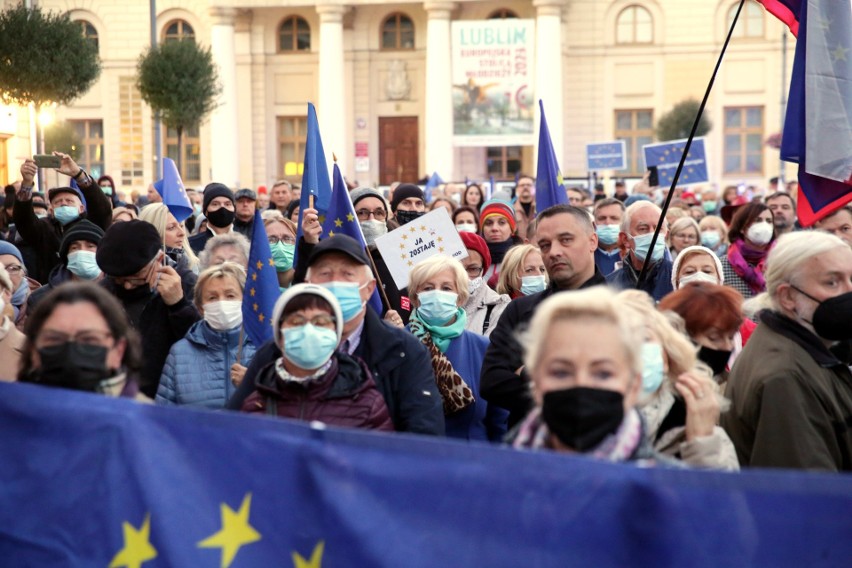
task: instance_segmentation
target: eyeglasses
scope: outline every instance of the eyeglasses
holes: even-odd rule
[[[325,314],[317,315],[309,319],[302,315],[297,313],[286,318],[282,327],[299,327],[309,323],[317,327],[335,327],[336,320],[333,316]]]
[[[73,342],[85,345],[100,346],[106,346],[113,336],[110,331],[88,330],[82,330],[72,335],[63,332],[51,330],[46,330],[37,336],[36,345],[39,347],[51,347],[61,345],[68,342]]]
[[[145,276],[135,276],[137,275],[126,277],[111,277],[112,281],[119,287],[124,287],[128,284],[133,288],[137,287],[149,282],[153,273],[154,266],[152,260],[152,264],[149,267],[145,269]]]
[[[364,221],[368,220],[371,216],[377,220],[381,221],[386,219],[387,215],[386,210],[382,208],[373,210],[365,209],[359,209],[355,212],[359,219]]]
[[[686,241],[698,241],[698,237],[692,234],[684,233],[677,233],[672,235],[672,239],[678,239]]]
[[[479,276],[483,271],[483,266],[471,265],[465,269],[469,277],[475,278]]]
[[[11,265],[5,266],[5,269],[10,275],[20,273],[23,269],[24,268],[20,265],[13,264]]]
[[[275,236],[269,236],[268,239],[269,244],[274,245],[280,242],[290,245],[294,245],[296,241],[295,237],[289,236],[285,236],[280,238]]]

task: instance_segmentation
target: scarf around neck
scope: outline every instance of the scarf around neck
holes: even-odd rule
[[[756,294],[763,292],[766,287],[765,279],[763,274],[764,270],[766,257],[771,247],[767,247],[765,251],[759,251],[747,245],[742,239],[739,239],[729,245],[727,256],[728,261],[735,273],[749,286],[750,290]]]
[[[410,317],[410,325],[412,333],[422,341],[425,334],[431,335],[431,339],[442,353],[446,353],[452,339],[459,337],[464,331],[467,321],[466,313],[462,308],[458,308],[456,314],[454,322],[444,326],[434,326],[427,323],[420,318],[416,308]]]
[[[500,242],[493,243],[489,242],[486,242],[492,261],[492,266],[499,265],[510,248],[515,245],[514,239],[510,236],[507,240]]]

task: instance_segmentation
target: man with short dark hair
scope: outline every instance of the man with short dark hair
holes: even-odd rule
[[[516,200],[514,204],[514,213],[517,229],[516,234],[521,236],[526,237],[530,223],[534,220],[537,214],[535,200],[535,180],[532,176],[526,175],[519,175],[515,191]]]
[[[605,277],[615,271],[616,265],[620,259],[620,250],[618,244],[621,223],[623,218],[625,208],[622,202],[613,198],[606,198],[596,202],[593,213],[596,233],[598,237],[598,247],[595,251],[595,262],[597,267]]]
[[[292,186],[288,180],[279,180],[271,187],[270,204],[270,208],[273,208],[285,214],[288,207],[293,198],[292,190]]]
[[[533,405],[528,376],[523,367],[522,349],[517,339],[518,330],[530,320],[537,306],[547,298],[557,293],[581,289],[605,283],[605,279],[595,267],[594,255],[598,242],[590,216],[585,210],[568,205],[555,205],[540,213],[537,218],[534,244],[539,247],[550,281],[549,287],[543,292],[515,299],[506,307],[490,336],[490,342],[482,367],[480,389],[481,394],[489,403],[510,410],[509,423],[510,427],[525,417]]]
[[[773,215],[773,221],[776,232],[776,238],[784,234],[794,231],[797,219],[796,210],[796,205],[792,195],[779,191],[766,198],[765,203],[769,208]]]
[[[845,206],[826,216],[820,220],[815,222],[814,228],[835,235],[848,244],[852,245],[852,207]]]
[[[254,217],[257,205],[257,196],[253,190],[245,188],[237,191],[235,195],[236,207],[235,218],[233,226],[234,230],[250,239],[252,238],[253,224]]]

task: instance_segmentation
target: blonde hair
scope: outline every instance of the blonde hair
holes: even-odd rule
[[[204,287],[210,280],[228,277],[232,278],[238,283],[241,293],[245,286],[246,276],[246,272],[243,267],[233,262],[225,262],[221,264],[212,266],[202,271],[199,275],[194,290],[194,302],[197,307],[202,307],[202,299]]]
[[[297,235],[297,231],[296,224],[289,219],[285,218],[279,211],[279,216],[272,216],[263,220],[264,227],[267,227],[274,223],[280,223],[284,225],[295,237]]]
[[[719,232],[721,237],[720,243],[729,244],[728,235],[728,228],[724,221],[719,217],[712,215],[707,215],[699,223],[699,231],[706,230],[714,230]]]
[[[261,217],[265,224],[267,220],[274,219],[284,219],[284,216],[282,212],[276,209],[267,209],[261,213]]]
[[[161,237],[163,244],[165,243],[166,228],[171,214],[167,206],[161,203],[153,203],[144,207],[140,212],[139,219],[147,222],[153,225],[157,230]],[[184,229],[184,237],[181,243],[181,247],[188,262],[189,267],[194,270],[198,266],[199,261],[188,242],[187,236],[188,232]]]
[[[511,295],[516,292],[520,292],[521,286],[521,276],[517,275],[524,262],[527,255],[532,252],[540,252],[539,248],[531,244],[524,244],[511,247],[506,254],[501,265],[498,282],[496,289],[497,293]]]
[[[467,273],[460,262],[448,256],[440,255],[436,255],[420,262],[411,269],[409,276],[409,282],[408,287],[410,295],[415,299],[418,295],[419,289],[425,281],[434,277],[446,270],[450,270],[454,277],[458,299],[458,305],[464,305],[469,297],[468,278]]]
[[[12,282],[9,274],[2,263],[0,263],[0,287],[2,287],[2,290],[0,290],[0,295],[4,291],[8,291],[10,294],[14,291]],[[0,319],[2,316],[0,313]]]
[[[681,232],[687,229],[693,229],[697,238],[696,244],[700,244],[700,229],[698,223],[690,216],[685,216],[675,220],[675,221],[670,224],[668,233],[666,238],[668,246],[672,246],[672,241],[673,235],[677,232]]]
[[[119,206],[114,208],[112,212],[112,216],[113,222],[119,215],[126,214],[130,216],[132,220],[138,219],[138,217],[135,210],[127,207],[123,207]]]
[[[559,321],[584,318],[597,320],[615,325],[617,332],[614,337],[606,338],[607,341],[618,341],[626,354],[629,369],[634,377],[642,374],[641,348],[644,336],[638,333],[635,325],[616,300],[616,294],[610,289],[604,286],[598,286],[565,294],[554,294],[538,306],[527,330],[520,335],[519,339],[525,351],[524,358],[525,369],[532,373],[541,361],[543,355],[542,350],[552,326]]]
[[[804,264],[814,257],[838,248],[848,248],[849,246],[837,236],[819,231],[802,231],[785,234],[778,238],[774,247],[770,252],[767,258],[764,274],[766,282],[766,291],[746,302],[744,306],[746,313],[750,315],[764,308],[768,308],[777,311],[782,311],[781,307],[777,300],[778,287],[782,284],[791,283],[802,275],[802,268]]]

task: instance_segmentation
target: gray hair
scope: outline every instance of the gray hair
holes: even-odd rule
[[[243,255],[247,262],[250,255],[250,243],[246,237],[236,231],[214,236],[206,244],[204,250],[199,254],[200,270],[208,269],[211,265],[211,259],[214,252],[219,248],[223,246],[232,246],[238,249]]]
[[[646,208],[654,208],[658,213],[658,218],[662,211],[657,205],[650,201],[645,200],[641,200],[633,203],[625,209],[620,229],[624,233],[630,235],[630,227],[633,215]],[[665,225],[666,221],[664,219],[663,224]]]

